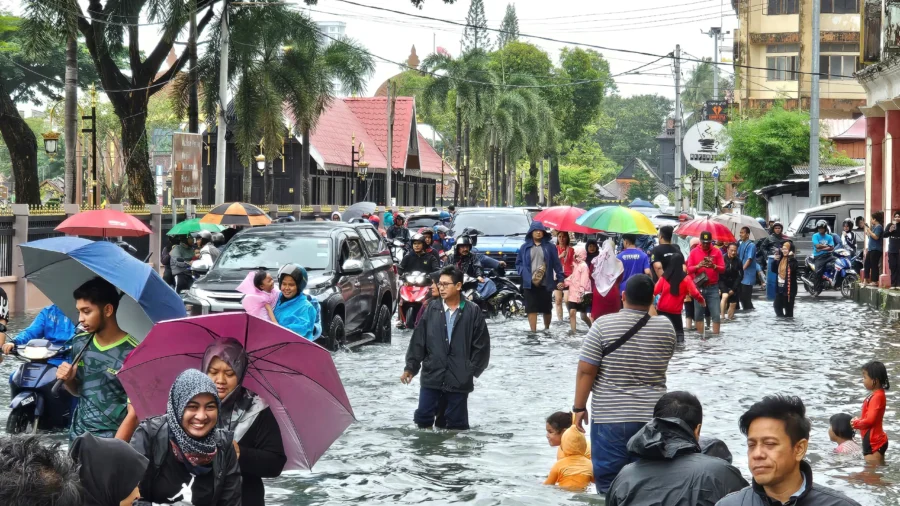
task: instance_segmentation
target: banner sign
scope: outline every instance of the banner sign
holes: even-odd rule
[[[173,195],[173,199],[201,199],[201,166],[203,141],[201,134],[175,132],[173,136],[172,166],[171,164]]]

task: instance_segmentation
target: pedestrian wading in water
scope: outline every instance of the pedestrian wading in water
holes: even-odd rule
[[[886,406],[886,400],[885,391],[889,389],[890,385],[884,364],[878,361],[873,361],[865,364],[862,368],[863,385],[870,393],[864,400],[860,417],[854,418],[851,423],[852,427],[861,431],[862,439],[862,449],[866,462],[879,465],[884,465],[884,457],[888,447],[888,438],[883,429],[883,422]]]
[[[780,252],[776,256],[775,260],[771,265],[775,275],[776,284],[776,293],[774,303],[774,309],[777,317],[793,317],[793,313],[795,301],[798,291],[798,263],[794,254],[795,250],[793,242],[789,241],[785,241],[782,245]]]

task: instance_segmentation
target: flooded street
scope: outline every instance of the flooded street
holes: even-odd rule
[[[543,420],[552,412],[571,408],[578,351],[586,329],[581,325],[579,335],[568,335],[568,322],[554,322],[551,332],[529,337],[526,320],[498,321],[490,324],[492,341],[491,362],[469,399],[470,432],[456,434],[417,430],[411,421],[418,395],[418,378],[409,387],[399,383],[409,333],[395,330],[392,346],[366,346],[352,353],[340,352],[334,357],[358,420],[318,463],[313,473],[291,473],[267,482],[268,504],[301,505],[455,503],[521,505],[603,503],[595,494],[576,495],[540,485],[554,462],[556,450],[547,446]],[[818,301],[800,297],[793,321],[775,321],[770,302],[756,300],[757,311],[724,325],[722,335],[704,340],[689,331],[685,348],[678,351],[669,366],[668,390],[689,390],[698,396],[704,407],[703,434],[725,440],[734,455],[734,464],[749,479],[744,439],[737,428],[738,418],[748,406],[768,393],[799,394],[814,424],[809,455],[817,482],[841,490],[864,505],[900,505],[900,453],[889,449],[886,466],[878,474],[864,473],[859,461],[838,460],[832,453],[834,446],[828,439],[828,417],[842,411],[858,416],[866,391],[862,386],[860,365],[875,358],[886,363],[890,378],[900,384],[900,325],[864,306],[831,297]],[[897,405],[900,393],[890,390],[884,428],[892,441],[900,441]],[[0,420],[5,424],[9,400],[8,388],[0,388]],[[0,367],[4,383],[17,361],[7,359]],[[30,318],[11,322],[11,329],[20,329]]]

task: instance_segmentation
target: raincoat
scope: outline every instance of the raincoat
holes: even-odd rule
[[[47,339],[53,344],[62,345],[68,343],[75,334],[75,326],[71,320],[55,305],[50,305],[42,310],[28,327],[17,335],[12,342],[18,345],[22,345],[26,344],[33,339]]]
[[[558,283],[562,282],[565,277],[557,251],[556,246],[551,243],[546,227],[540,221],[533,221],[526,235],[524,244],[519,249],[516,260],[516,269],[522,280],[522,289],[532,289],[531,251],[535,246],[532,236],[533,232],[539,230],[545,233],[540,246],[543,250],[544,262],[546,269],[542,284],[548,291],[554,291]]]
[[[585,436],[573,424],[562,435],[560,449],[565,456],[555,462],[544,484],[548,485],[558,485],[563,488],[575,491],[584,491],[593,480],[593,467],[591,459],[587,457],[588,448]]]
[[[857,502],[831,489],[814,483],[812,470],[810,464],[804,460],[800,462],[800,469],[806,480],[806,486],[804,491],[790,501],[790,506],[861,506]],[[759,485],[754,481],[752,485],[729,495],[720,501],[716,506],[768,506],[778,503],[769,499],[763,487]]]
[[[321,336],[322,332],[321,310],[318,300],[308,295],[301,293],[291,299],[286,299],[283,294],[279,298],[273,310],[278,324],[311,341]]]
[[[274,308],[279,298],[280,294],[277,288],[273,287],[272,291],[268,292],[258,289],[254,284],[255,271],[251,271],[243,281],[237,288],[238,292],[245,294],[241,301],[242,306],[247,313],[262,319],[269,320],[270,316],[265,306],[268,304]]]
[[[585,262],[587,254],[584,248],[579,246],[574,249],[574,262],[571,275],[567,277],[564,283],[568,289],[568,301],[575,303],[582,303],[585,294],[591,292],[590,274],[588,266]]]
[[[630,439],[627,446],[629,453],[641,459],[625,467],[611,484],[606,496],[606,506],[648,506],[662,504],[669,506],[712,506],[729,494],[743,489],[747,484],[739,470],[720,458],[702,454],[694,433],[683,420],[675,418],[654,418],[649,422]]]

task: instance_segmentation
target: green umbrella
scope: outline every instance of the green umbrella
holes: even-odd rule
[[[594,208],[582,215],[576,220],[576,224],[590,228],[611,233],[645,235],[655,235],[657,231],[651,221],[642,213],[620,206],[611,206]]]
[[[220,225],[209,223],[201,223],[199,218],[184,221],[176,224],[167,234],[168,236],[183,235],[187,235],[204,230],[215,233],[223,231],[226,227]]]

